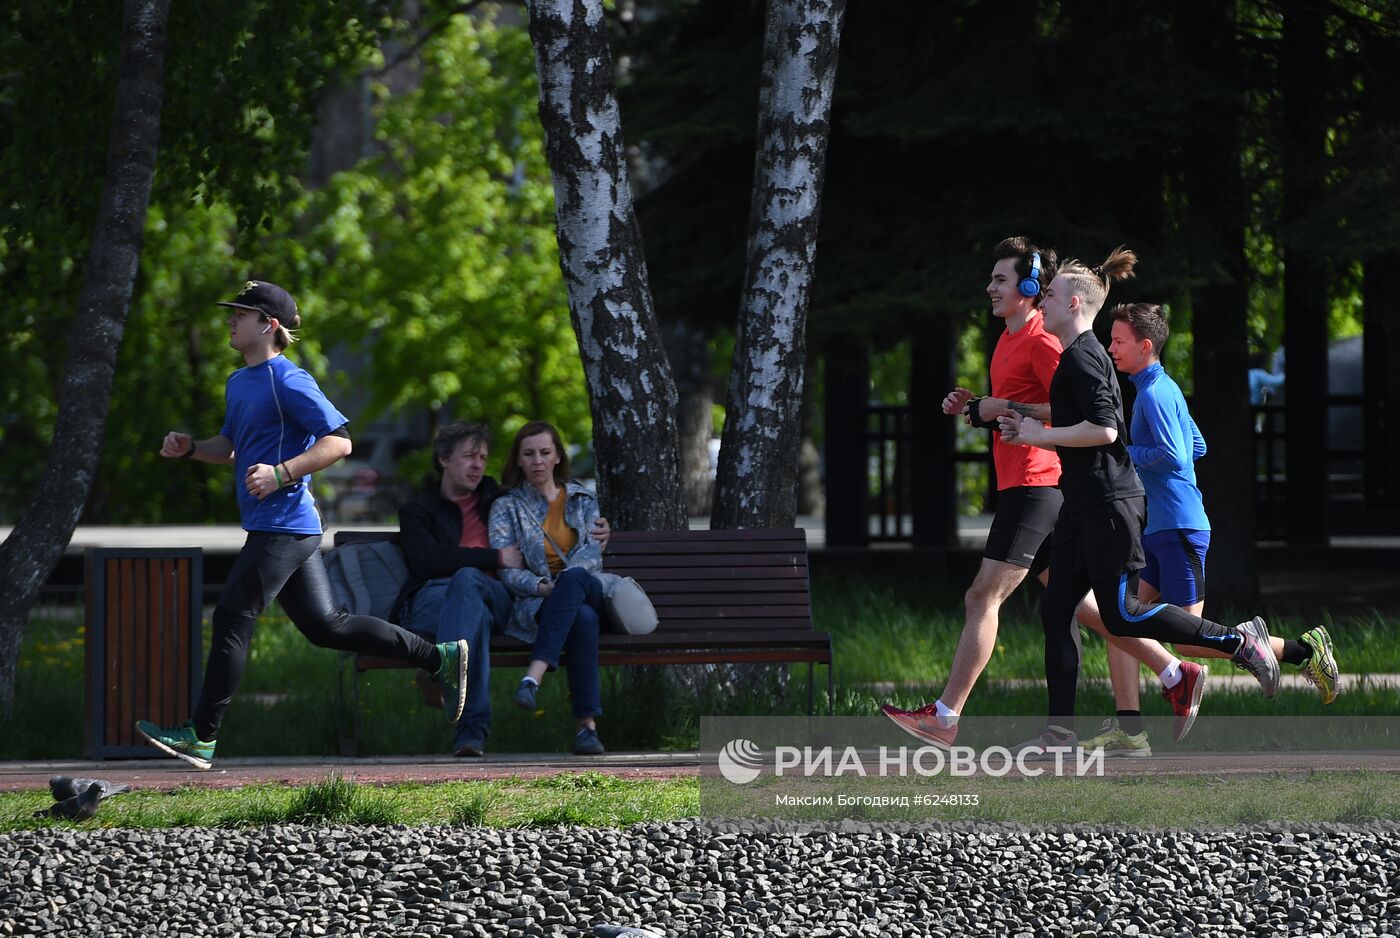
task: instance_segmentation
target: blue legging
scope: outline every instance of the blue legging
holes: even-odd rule
[[[598,666],[598,656],[602,594],[599,584],[589,571],[581,567],[565,569],[555,580],[551,594],[545,598],[537,616],[538,630],[532,652],[533,659],[544,661],[552,670],[558,667],[561,653],[567,655],[567,672],[572,702],[573,716],[578,719],[602,714]]]

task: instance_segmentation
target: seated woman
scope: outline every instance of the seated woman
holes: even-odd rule
[[[601,547],[588,535],[599,515],[597,500],[585,487],[571,480],[568,457],[557,429],[547,422],[533,421],[518,431],[502,474],[506,492],[491,505],[489,542],[498,551],[516,545],[523,556],[525,569],[500,569],[500,577],[516,600],[507,634],[533,644],[532,660],[512,700],[520,707],[534,711],[537,689],[546,672],[557,668],[562,651],[568,655],[567,669],[576,733],[572,752],[583,756],[604,753],[594,720],[601,712],[598,655],[602,600],[599,584],[593,575],[602,568]]]

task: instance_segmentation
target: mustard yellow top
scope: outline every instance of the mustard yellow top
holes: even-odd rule
[[[556,576],[565,569],[565,558],[557,555],[551,542],[550,537],[567,555],[577,543],[577,534],[566,522],[564,512],[567,495],[566,487],[561,486],[557,495],[550,503],[542,528],[550,536],[544,539],[544,551],[551,574]]]

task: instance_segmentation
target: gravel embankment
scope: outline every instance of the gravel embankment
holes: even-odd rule
[[[248,831],[179,830],[163,831],[49,829],[0,835],[0,935],[391,935],[568,936],[588,934],[594,923],[649,924],[668,936],[1204,935],[1400,935],[1400,828],[1392,824],[1241,829],[1209,832],[1015,828],[1010,826],[790,825],[688,821],[619,831],[586,829],[344,828],[275,827]]]

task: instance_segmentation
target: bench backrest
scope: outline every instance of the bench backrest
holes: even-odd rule
[[[659,614],[658,630],[673,632],[775,630],[812,630],[806,539],[802,529],[750,529],[746,530],[615,532],[603,560],[607,571],[635,577],[647,592]]]
[[[698,531],[620,531],[613,534],[603,559],[606,571],[634,577],[648,593],[660,617],[658,632],[720,632],[762,630],[812,630],[807,546],[804,531],[795,528]],[[374,540],[398,540],[394,532],[346,531],[336,532],[335,544]]]

